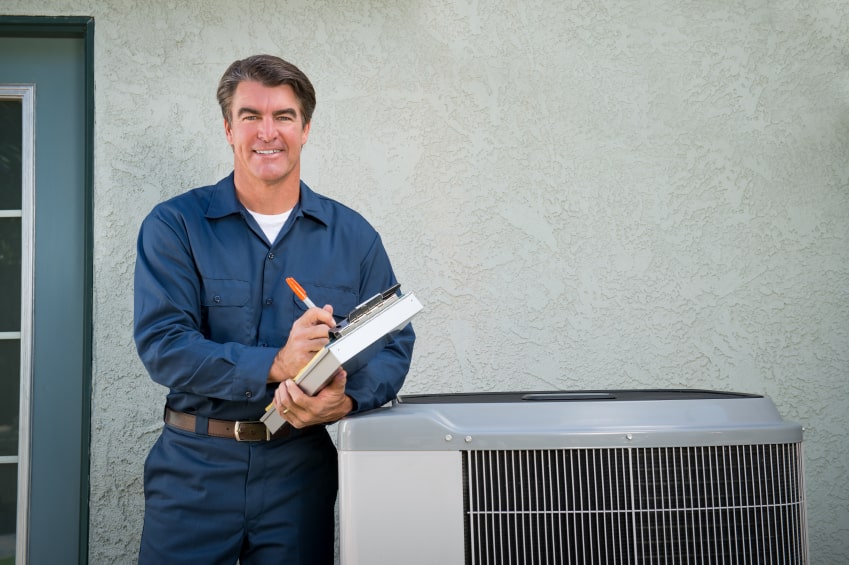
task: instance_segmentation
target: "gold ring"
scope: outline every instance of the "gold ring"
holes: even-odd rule
[[[287,414],[289,411],[288,407],[287,409],[286,407],[282,412],[283,415]]]

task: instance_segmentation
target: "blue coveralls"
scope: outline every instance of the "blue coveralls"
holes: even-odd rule
[[[301,185],[299,202],[272,245],[237,198],[232,174],[214,185],[191,190],[155,207],[140,226],[135,277],[135,338],[139,355],[153,380],[169,389],[165,405],[172,410],[197,416],[194,433],[165,425],[145,464],[145,517],[139,563],[268,563],[333,563],[333,516],[337,485],[336,452],[323,425],[292,433],[288,438],[250,443],[206,435],[206,420],[258,420],[273,397],[276,386],[265,383],[277,350],[285,344],[292,324],[306,309],[284,282],[288,275],[298,280],[316,305],[333,304],[335,315],[341,317],[358,304],[397,282],[379,235],[358,213]],[[382,343],[348,370],[347,394],[353,399],[356,412],[378,407],[398,394],[409,367],[415,335],[411,326]]]

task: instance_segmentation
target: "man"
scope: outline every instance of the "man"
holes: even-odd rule
[[[410,326],[353,366],[338,372],[329,385],[314,397],[306,396],[291,379],[328,340],[328,330],[357,304],[397,282],[379,235],[357,212],[314,192],[300,180],[300,153],[308,138],[316,96],[310,81],[297,67],[276,57],[261,55],[234,62],[223,75],[218,90],[226,137],[234,152],[233,174],[214,185],[195,189],[156,206],[140,226],[135,277],[135,339],[139,354],[153,381],[168,387],[163,430],[145,462],[145,515],[139,560],[141,564],[163,563],[320,564],[333,563],[334,509],[337,486],[337,454],[324,425],[350,413],[374,408],[394,398],[403,383],[410,364],[415,334]],[[269,439],[259,419],[271,402],[290,424]],[[311,300],[325,307],[306,308],[284,282],[289,275],[301,283]]]

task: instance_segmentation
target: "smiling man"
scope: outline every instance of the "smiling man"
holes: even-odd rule
[[[230,102],[230,114],[225,120],[225,131],[227,139],[234,151],[235,164],[234,168],[236,189],[239,198],[249,209],[266,214],[276,214],[293,208],[299,193],[301,148],[307,141],[310,125],[303,114],[298,98],[290,84],[271,88],[259,82],[245,81],[238,84]]]
[[[410,365],[415,333],[409,326],[348,371],[340,370],[330,385],[313,397],[305,395],[291,379],[328,341],[328,330],[356,305],[397,282],[379,235],[356,211],[312,191],[300,178],[300,154],[308,139],[315,100],[313,85],[297,67],[275,56],[259,55],[232,63],[217,87],[226,138],[233,150],[233,173],[214,185],[194,189],[156,206],[140,226],[136,260],[134,336],[140,357],[153,381],[167,387],[164,427],[145,463],[145,517],[138,563],[333,564],[334,508],[337,486],[337,453],[324,426],[350,413],[380,406],[397,395]],[[290,424],[270,438],[259,419],[271,402]],[[297,279],[313,301],[324,307],[305,308],[284,282],[289,275]]]

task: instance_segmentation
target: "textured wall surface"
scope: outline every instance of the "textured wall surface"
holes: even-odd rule
[[[786,418],[804,424],[811,562],[841,564],[849,553],[849,439],[849,47],[849,4],[841,0],[588,2],[418,0],[201,2],[106,0],[0,0],[0,13],[94,16],[96,20],[95,291],[90,553],[92,563],[131,563],[137,548],[143,508],[141,476],[143,458],[159,430],[164,390],[151,383],[136,357],[131,333],[135,233],[143,216],[157,201],[224,175],[232,165],[213,91],[230,61],[255,52],[272,52],[295,62],[313,78],[319,96],[302,176],[312,187],[359,209],[381,231],[404,289],[414,290],[426,306],[416,323],[419,340],[406,392],[665,387],[709,388],[767,394]]]

